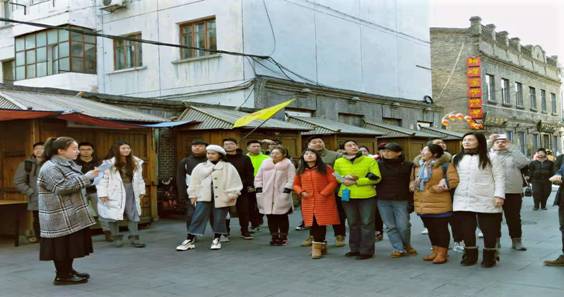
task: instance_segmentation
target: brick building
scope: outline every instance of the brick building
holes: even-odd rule
[[[507,31],[496,32],[494,24],[482,25],[480,17],[471,17],[469,28],[431,28],[433,95],[434,102],[443,107],[445,112],[470,113],[470,97],[476,98],[472,104],[477,103],[475,118],[483,123],[485,133],[506,133],[523,152],[531,155],[539,146],[558,151],[562,150],[562,132],[561,115],[562,111],[561,84],[561,71],[558,66],[557,56],[547,56],[544,50],[538,45],[521,45],[519,37],[509,38]],[[474,93],[469,93],[470,83],[474,84]],[[464,125],[458,125],[457,129],[468,130]]]

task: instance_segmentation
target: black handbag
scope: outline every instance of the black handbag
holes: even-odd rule
[[[532,189],[530,185],[531,184],[527,184],[527,185],[524,192],[524,196],[527,197],[531,197],[532,195]]]

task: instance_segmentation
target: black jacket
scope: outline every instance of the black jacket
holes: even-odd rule
[[[378,163],[381,175],[381,182],[377,186],[377,199],[384,200],[404,201],[408,201],[411,199],[412,195],[409,189],[409,185],[413,166],[413,162],[397,159],[398,160],[380,159]]]
[[[95,156],[90,162],[86,162],[80,159],[80,157],[75,160],[75,163],[81,166],[81,172],[84,174],[92,170],[96,167],[100,166],[102,162],[98,159]],[[89,194],[96,193],[96,186],[90,186],[86,188],[86,192]]]
[[[238,149],[237,154],[233,155],[226,154],[227,162],[231,163],[237,170],[241,179],[243,184],[243,188],[242,193],[247,193],[247,190],[254,187],[254,169],[250,158],[242,153],[242,150]]]
[[[206,162],[207,158],[205,154],[200,157],[196,157],[192,155],[185,158],[180,161],[177,167],[176,181],[177,185],[177,196],[179,200],[188,200],[187,190],[188,186],[186,183],[186,175],[191,175],[192,171],[198,164]]]
[[[554,162],[547,160],[543,162],[536,160],[530,163],[528,167],[528,174],[532,183],[551,183],[548,179],[554,175],[555,169],[556,171]]]

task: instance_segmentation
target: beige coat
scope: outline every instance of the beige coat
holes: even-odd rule
[[[198,202],[212,202],[212,185],[213,191],[215,208],[220,208],[234,206],[238,197],[241,193],[243,186],[241,179],[235,167],[230,163],[223,161],[219,161],[216,165],[207,160],[207,162],[198,164],[192,172],[190,183],[188,189],[188,198],[197,198]]]

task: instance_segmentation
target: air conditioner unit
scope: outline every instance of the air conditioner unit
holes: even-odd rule
[[[101,0],[102,4],[101,10],[102,9],[111,12],[112,12],[117,9],[126,7],[126,4],[127,0]]]

